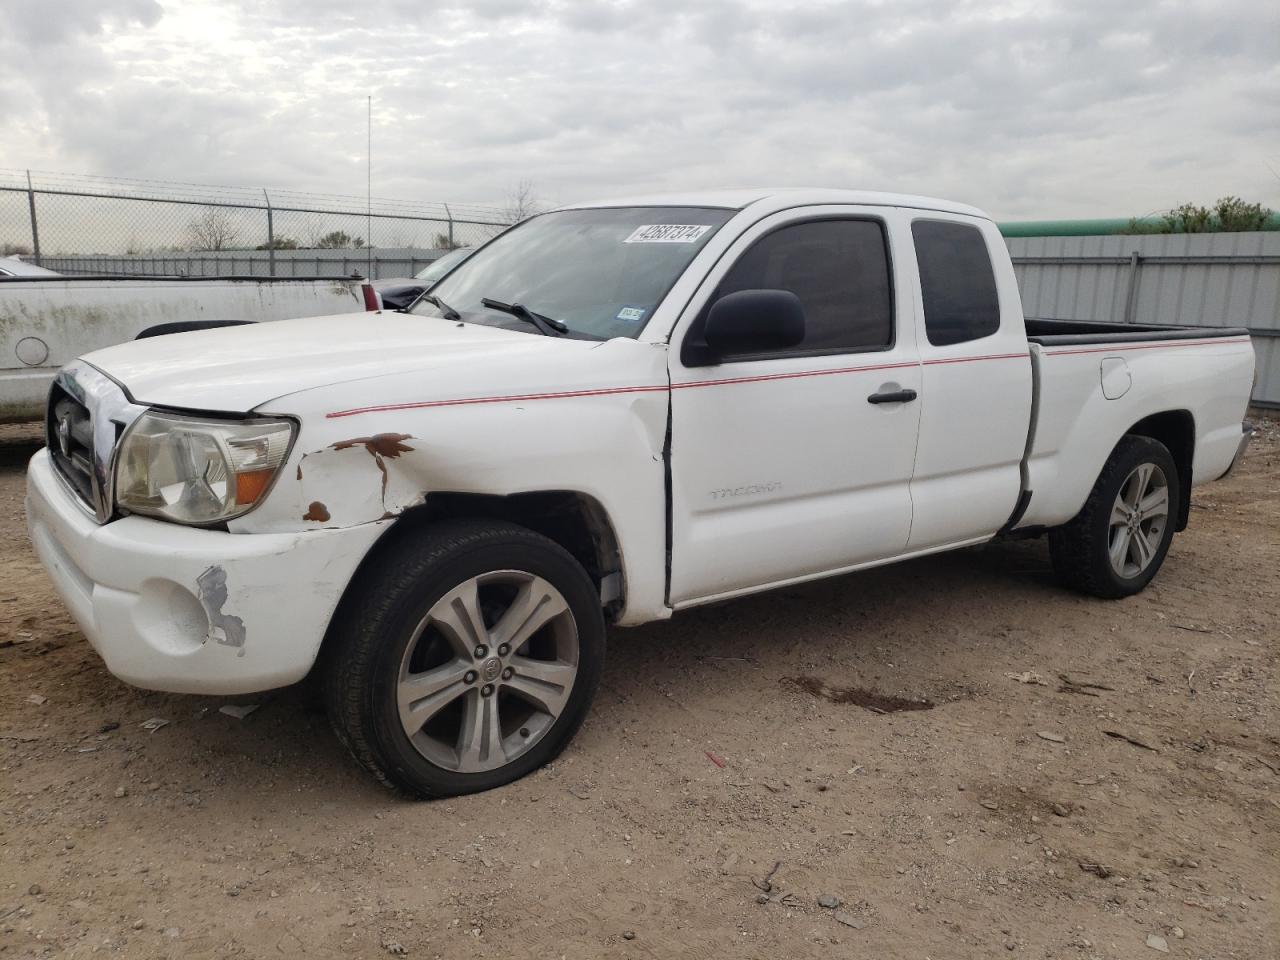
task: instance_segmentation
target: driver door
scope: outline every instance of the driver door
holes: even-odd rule
[[[920,391],[921,374],[914,333],[912,287],[896,270],[888,253],[895,212],[858,208],[824,207],[779,214],[761,221],[740,237],[700,289],[673,338],[670,368],[672,390],[671,459],[672,545],[669,603],[681,607],[892,557],[905,551],[912,520],[910,487],[919,423],[919,403],[909,399],[886,403],[872,398]],[[775,353],[724,357],[709,366],[699,338],[708,308],[722,295],[744,289],[780,289],[794,292],[805,309],[806,333],[801,344]]]

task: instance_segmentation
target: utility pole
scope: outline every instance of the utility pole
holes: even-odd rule
[[[372,98],[370,94],[367,98],[367,195],[366,226],[367,274],[367,279],[373,280],[373,248],[371,230],[372,219],[371,214],[372,151]]]

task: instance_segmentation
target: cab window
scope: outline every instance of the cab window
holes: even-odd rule
[[[781,353],[732,357],[736,360],[759,359],[795,355],[817,355],[884,350],[893,344],[893,301],[887,242],[881,222],[864,219],[824,219],[786,225],[759,238],[734,264],[691,329],[685,345],[695,348],[703,342],[701,334],[710,305],[725,295],[743,290],[768,289],[789,291],[798,297],[805,312],[805,340]]]
[[[973,225],[948,221],[921,220],[912,224],[912,232],[920,276],[926,333],[930,344],[937,346],[951,345],[987,337],[997,332],[1000,324],[1000,312],[995,278],[985,240],[980,230]]]

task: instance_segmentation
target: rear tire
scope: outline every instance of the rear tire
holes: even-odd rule
[[[1080,513],[1065,525],[1049,533],[1050,554],[1055,574],[1064,585],[1093,596],[1110,599],[1132,596],[1145,588],[1161,567],[1170,546],[1176,526],[1176,513],[1180,499],[1180,478],[1170,451],[1157,440],[1139,436],[1125,436],[1111,454]]]
[[[600,678],[605,652],[605,628],[599,596],[587,572],[568,552],[549,539],[514,524],[484,521],[452,521],[432,525],[394,543],[358,574],[328,636],[323,681],[326,704],[335,732],[357,761],[384,783],[424,798],[479,792],[509,783],[548,763],[569,743],[586,716]]]

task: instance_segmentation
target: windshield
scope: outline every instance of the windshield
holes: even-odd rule
[[[462,247],[454,250],[441,256],[415,275],[416,279],[431,282],[437,280],[474,251],[474,247]]]
[[[544,214],[524,222],[480,249],[430,290],[465,320],[538,332],[536,327],[483,304],[484,299],[522,306],[569,327],[569,335],[590,338],[636,337],[688,263],[735,211],[717,208],[634,207],[573,210]],[[411,312],[442,315],[441,307],[422,301]]]

